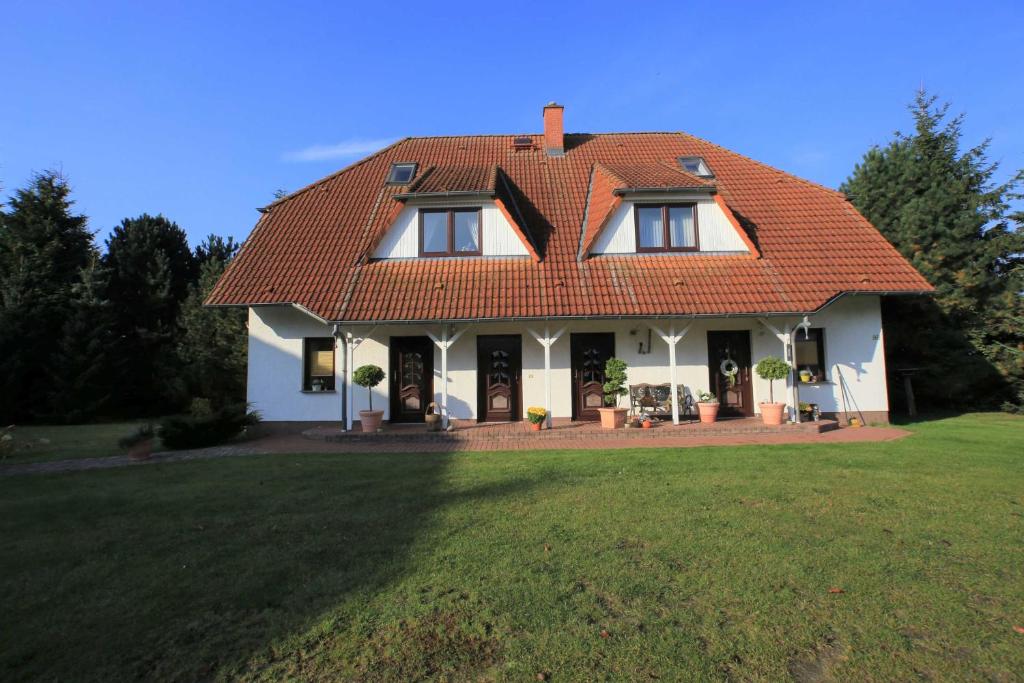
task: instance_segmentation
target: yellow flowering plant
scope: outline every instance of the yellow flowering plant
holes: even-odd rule
[[[534,424],[540,424],[547,418],[547,410],[542,407],[535,407],[529,407],[527,411],[527,417],[530,422]]]

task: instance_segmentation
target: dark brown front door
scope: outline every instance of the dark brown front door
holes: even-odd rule
[[[710,385],[711,390],[720,400],[720,414],[724,416],[753,416],[750,333],[745,331],[711,331],[707,332]],[[728,375],[723,372],[723,368],[728,371],[732,369],[734,363],[736,370],[731,383]]]
[[[390,337],[390,422],[423,422],[427,405],[433,400],[433,344],[428,337]]]
[[[603,389],[606,361],[614,355],[614,333],[582,333],[571,334],[570,341],[571,365],[573,388],[572,416],[574,420],[598,420],[600,416],[597,409],[603,406]]]
[[[477,374],[478,378],[478,401],[479,411],[478,422],[515,421],[521,419],[521,337],[517,335],[477,336],[478,358]]]

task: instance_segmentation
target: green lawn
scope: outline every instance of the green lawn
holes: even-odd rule
[[[55,460],[113,456],[123,453],[117,444],[120,439],[132,433],[147,422],[134,420],[133,422],[117,422],[86,425],[44,425],[16,426],[13,433],[14,441],[14,452],[3,462],[10,463],[38,462]]]
[[[1024,604],[1024,419],[1000,415],[973,415],[918,423],[911,437],[890,443],[615,451],[370,455],[255,456],[72,474],[0,478],[0,679],[127,680],[536,680],[692,680],[1018,680],[1024,668]]]

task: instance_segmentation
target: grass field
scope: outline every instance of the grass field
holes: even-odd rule
[[[0,605],[0,679],[86,680],[535,680],[540,673],[548,680],[1018,680],[1024,668],[1024,603],[1024,419],[985,414],[917,423],[910,438],[886,443],[580,452],[259,456],[58,475],[0,478]]]
[[[13,431],[14,449],[4,462],[11,463],[42,462],[54,460],[112,456],[122,454],[117,441],[130,434],[147,422],[141,421],[133,422],[117,422],[88,425],[43,425],[17,426]]]

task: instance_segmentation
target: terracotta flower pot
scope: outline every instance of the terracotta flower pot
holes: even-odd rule
[[[700,420],[701,423],[708,424],[716,422],[720,404],[718,403],[704,403],[702,402],[697,404]]]
[[[783,420],[783,414],[786,407],[786,403],[767,403],[761,402],[760,407],[763,424],[767,426],[777,426],[782,424]]]
[[[135,444],[130,448],[128,450],[127,454],[130,459],[136,461],[145,460],[151,457],[153,448],[153,439],[148,439]]]
[[[623,408],[612,407],[610,408],[599,408],[598,411],[600,415],[602,428],[609,429],[616,429],[624,427],[626,419],[627,409]]]
[[[375,433],[380,428],[382,421],[383,411],[376,410],[372,411],[368,410],[359,410],[362,432],[367,433]]]
[[[643,429],[649,429],[653,426],[651,420],[647,419],[642,421],[641,425]]]
[[[539,422],[535,423],[531,421],[530,426],[531,431],[541,431],[543,424],[544,423]]]

